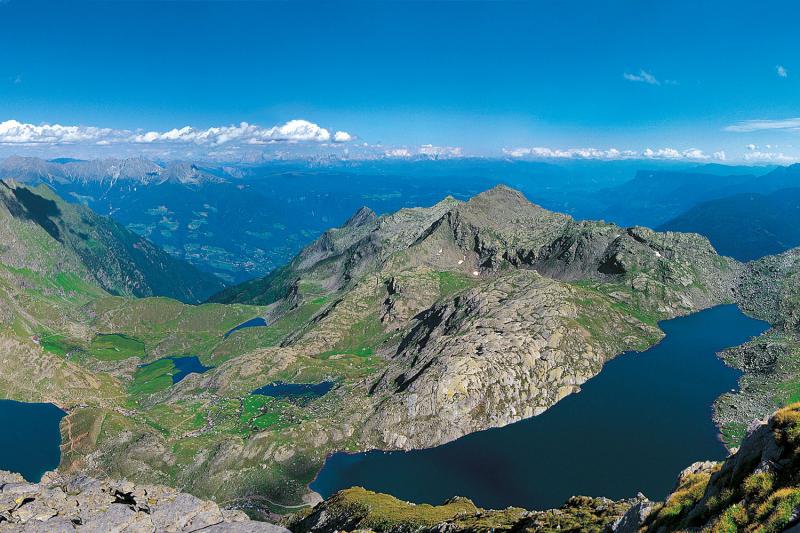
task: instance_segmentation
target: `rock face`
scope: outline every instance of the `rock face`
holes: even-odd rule
[[[626,322],[620,314],[599,299],[594,312],[603,313],[606,318],[594,336],[587,333],[581,325],[586,313],[576,302],[583,297],[580,290],[544,277],[532,271],[517,271],[493,279],[450,300],[438,303],[417,316],[415,325],[401,340],[388,370],[372,387],[372,394],[382,399],[367,424],[368,432],[380,432],[384,445],[400,448],[425,447],[452,440],[466,433],[492,426],[500,426],[542,413],[565,396],[578,391],[581,384],[598,373],[604,362],[625,349],[635,349],[639,340],[648,335],[658,339],[658,329]]]
[[[784,330],[796,332],[800,327],[800,248],[796,248],[778,255],[766,257],[747,264],[737,286],[737,296],[742,308]]]
[[[282,343],[310,353],[328,351],[351,325],[379,315],[385,335],[379,349],[389,365],[379,378],[365,383],[366,394],[375,406],[359,433],[362,439],[379,448],[409,448],[439,445],[476,430],[499,426],[542,413],[600,371],[604,362],[623,351],[646,348],[661,336],[655,322],[731,300],[739,264],[718,256],[707,240],[698,235],[654,232],[645,228],[624,228],[603,222],[579,221],[532,204],[519,192],[501,185],[461,203],[448,197],[431,208],[406,209],[381,218],[366,210],[359,211],[343,227],[329,230],[297,256],[280,274],[230,289],[216,297],[217,302],[276,303],[277,315],[304,305],[303,286],[334,296],[337,302],[314,318],[314,325]]]
[[[166,487],[156,486],[136,486],[127,482],[100,481],[81,475],[65,476],[55,473],[47,473],[39,484],[28,483],[17,474],[0,471],[0,532],[39,532],[43,533],[82,532],[202,532],[280,533],[288,530],[269,523],[252,521],[241,511],[221,509],[217,504]]]

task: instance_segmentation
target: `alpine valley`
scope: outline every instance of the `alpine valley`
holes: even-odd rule
[[[355,169],[275,163],[269,175],[292,173],[328,189],[331,173],[347,173],[369,182],[376,173],[413,176],[393,183],[400,196],[351,197],[309,224],[284,202],[296,225],[288,230],[273,212],[282,194],[269,195],[264,167],[153,163],[147,160],[59,161],[12,158],[3,161],[0,202],[0,397],[59,406],[61,451],[57,471],[26,482],[12,474],[0,474],[0,531],[57,530],[96,520],[96,509],[117,509],[114,527],[185,531],[260,531],[257,520],[279,521],[293,531],[667,531],[688,529],[781,531],[798,523],[800,465],[797,456],[800,416],[800,250],[770,241],[764,248],[781,253],[763,257],[742,252],[748,262],[718,254],[713,243],[698,233],[655,230],[580,217],[604,209],[620,218],[704,232],[722,197],[754,193],[765,206],[775,191],[797,185],[797,168],[762,168],[759,177],[730,168],[735,190],[716,185],[721,170],[712,167],[631,172],[629,165],[595,180],[587,169],[532,163],[499,162],[492,172],[511,172],[511,179],[494,178],[481,161],[366,164]],[[456,493],[445,502],[408,502],[360,487],[339,489],[324,500],[309,487],[333,453],[427,449],[555,413],[623,358],[643,356],[673,330],[660,323],[720,306],[729,306],[756,335],[740,345],[723,345],[722,360],[740,371],[706,416],[715,439],[718,431],[730,453],[674,471],[675,486],[652,502],[642,495],[575,494],[561,506],[548,510],[535,503],[491,511]],[[704,172],[706,187],[690,196],[662,190]],[[413,175],[433,172],[443,175],[440,186],[420,192]],[[562,207],[566,214],[531,203],[521,191],[497,183],[517,184],[550,207]],[[268,253],[252,239],[282,241],[286,247]],[[549,187],[555,182],[584,191],[571,197]],[[306,193],[302,209],[334,195]],[[648,211],[649,202],[666,195],[673,202]],[[159,522],[176,513],[190,517],[178,524]],[[331,230],[316,227],[324,221],[344,222]],[[284,236],[306,236],[304,248]],[[585,453],[592,454],[592,435],[586,434]],[[357,200],[381,211],[349,205]],[[693,440],[695,428],[677,438]],[[166,205],[160,198],[184,198]],[[270,217],[269,230],[258,219]]]

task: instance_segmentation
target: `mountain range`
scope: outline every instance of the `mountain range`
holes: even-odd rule
[[[731,256],[743,261],[747,261],[779,253],[800,245],[800,227],[797,223],[800,218],[800,188],[785,188],[767,194],[753,193],[741,193],[701,203],[659,227],[662,230],[697,232],[707,236],[721,254]]]
[[[580,218],[609,220],[625,226],[637,225],[668,228],[670,221],[705,202],[738,193],[769,194],[783,188],[800,186],[797,168],[741,167],[719,165],[667,166],[652,162],[574,163],[557,165],[539,162],[473,159],[438,161],[329,161],[324,164],[305,161],[272,162],[266,165],[177,163],[162,164],[141,158],[82,161],[69,159],[45,160],[27,157],[13,157],[0,161],[0,176],[32,184],[46,183],[70,202],[83,204],[115,220],[179,258],[232,284],[263,276],[287,263],[307,243],[332,225],[342,224],[357,207],[368,204],[376,213],[389,213],[404,207],[430,205],[446,194],[464,200],[500,181],[515,187],[548,208]],[[679,227],[710,236],[713,243],[742,261],[753,258],[762,251],[778,251],[768,220],[762,221],[758,206],[744,215],[755,218],[752,228],[766,228],[748,235],[750,251],[727,248],[714,209],[704,216],[689,215],[695,225]]]
[[[203,183],[217,183],[225,181],[224,172],[203,168],[189,162],[172,162],[163,165],[142,157],[118,159],[78,160],[70,159],[44,160],[33,157],[12,156],[0,161],[0,176],[25,182],[59,184],[76,182],[85,184],[95,182],[111,187],[118,182],[129,182],[142,185],[173,183],[196,185]]]
[[[33,187],[5,181],[0,219],[6,236],[0,256],[0,345],[5,355],[0,394],[17,400],[54,402],[68,413],[62,423],[62,470],[168,485],[229,505],[264,511],[315,501],[307,486],[330,452],[429,447],[543,413],[600,371],[605,363],[623,352],[645,350],[663,337],[657,322],[723,303],[738,302],[747,312],[770,321],[774,330],[726,357],[745,370],[746,388],[727,396],[715,415],[732,447],[744,438],[743,423],[769,413],[799,381],[794,367],[798,310],[795,281],[800,268],[795,251],[745,264],[719,255],[706,237],[574,218],[531,203],[518,190],[496,186],[465,201],[448,196],[429,207],[405,208],[382,216],[367,208],[358,209],[339,227],[326,230],[282,268],[265,277],[216,292],[205,305],[187,305],[173,299],[149,297],[162,282],[191,300],[200,290],[169,278],[182,268],[154,246],[85,207],[66,203],[45,185]],[[283,383],[326,385],[320,392],[300,398],[262,395],[256,391]],[[175,358],[198,356],[199,369],[179,379]],[[149,260],[135,258],[144,249]]]
[[[613,220],[624,225],[639,224],[651,227],[658,227],[701,203],[743,193],[769,194],[779,190],[800,186],[800,164],[775,168],[765,173],[759,172],[757,167],[751,167],[752,174],[737,173],[726,173],[717,167],[713,173],[705,171],[705,166],[693,171],[651,170],[639,170],[631,181],[598,191],[595,195],[599,207],[595,207],[595,216],[611,215]]]

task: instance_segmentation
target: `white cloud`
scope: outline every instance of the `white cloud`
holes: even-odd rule
[[[440,159],[453,158],[458,158],[463,156],[463,151],[461,147],[441,146],[437,146],[430,144],[426,144],[415,147],[393,147],[389,147],[384,149],[379,145],[371,146],[366,144],[365,147],[383,149],[383,156],[389,158],[409,158],[414,157]]]
[[[654,150],[648,148],[643,153],[643,157],[650,159],[679,160],[684,160],[701,161],[713,159],[724,160],[725,156],[724,152],[716,152],[711,156],[707,155],[701,150],[696,148],[692,148],[684,150],[678,150],[671,148],[665,148]]]
[[[263,131],[259,128],[257,134],[264,140],[314,141],[319,142],[325,142],[329,141],[331,137],[328,130],[306,120],[291,120],[283,125],[274,127]],[[342,134],[349,136],[346,132],[339,132]]]
[[[418,154],[431,157],[462,157],[462,148],[458,147],[448,147],[450,146],[443,147],[427,144],[419,147]]]
[[[503,149],[504,153],[512,157],[522,157],[529,156],[533,158],[556,159],[608,159],[612,160],[634,157],[638,154],[631,151],[621,151],[615,148],[604,150],[593,148],[582,148],[556,149],[545,147],[533,147],[531,148],[523,148]]]
[[[636,82],[640,82],[652,85],[660,85],[663,83],[656,78],[653,74],[643,69],[641,69],[638,74],[627,73],[627,72],[623,74],[623,78],[629,81]]]
[[[37,125],[22,123],[15,120],[7,120],[0,123],[0,144],[20,144],[24,145],[37,144],[59,144],[96,143],[109,137],[118,136],[121,132],[108,128],[77,126],[63,126],[59,124],[47,124]]]
[[[215,146],[232,142],[254,145],[285,141],[294,142],[328,142],[331,138],[330,131],[306,120],[292,120],[282,125],[266,128],[244,122],[236,126],[230,126],[214,127],[202,130],[188,126],[163,132],[151,131],[131,136],[130,141],[136,143],[190,143]],[[338,138],[348,140],[352,137],[346,132],[337,132]]]
[[[407,158],[412,156],[411,151],[405,148],[397,148],[395,149],[388,150],[384,153],[386,157],[399,158]]]
[[[767,130],[781,130],[796,131],[800,132],[800,118],[789,118],[785,119],[777,119],[773,120],[759,119],[742,121],[725,127],[723,131],[734,132],[751,132]]]
[[[759,162],[768,163],[791,163],[799,161],[794,157],[788,156],[781,152],[763,152],[756,149],[745,154],[744,157],[745,161],[757,163]]]
[[[344,131],[336,131],[333,137],[333,141],[338,143],[343,142],[349,142],[353,140],[353,137],[348,133]]]
[[[786,78],[788,77],[788,73],[787,69],[783,66],[781,65],[777,65],[776,68],[776,72],[778,76],[782,78]]]
[[[40,145],[83,144],[107,145],[114,144],[182,144],[206,146],[218,146],[223,144],[254,145],[282,142],[295,142],[324,143],[332,140],[329,130],[305,120],[292,120],[281,125],[265,128],[245,122],[235,125],[198,129],[188,126],[162,131],[133,132],[126,130],[85,126],[65,126],[58,124],[43,124],[39,125],[24,123],[14,120],[9,120],[0,123],[0,144]],[[343,131],[337,131],[332,138],[336,142],[348,142],[354,138],[348,133]]]
[[[726,157],[725,151],[718,151],[709,156],[701,150],[696,148],[681,150],[670,148],[652,149],[648,148],[642,151],[631,150],[586,148],[554,149],[545,147],[534,147],[532,148],[522,148],[502,149],[506,155],[517,158],[528,157],[535,159],[584,159],[607,160],[644,159],[675,160],[702,161],[712,160],[724,161]]]

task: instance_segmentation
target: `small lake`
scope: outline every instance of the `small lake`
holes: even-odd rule
[[[172,375],[173,384],[178,383],[188,375],[192,373],[197,373],[201,374],[213,368],[213,367],[204,366],[197,356],[175,356],[167,358],[172,361],[176,368],[177,372]]]
[[[320,397],[324,395],[331,390],[336,383],[335,381],[323,381],[319,383],[288,383],[277,381],[252,391],[252,394],[258,394],[272,397],[290,399],[312,399]]]
[[[141,378],[145,381],[149,381],[167,375],[171,377],[172,384],[176,384],[192,373],[202,374],[215,367],[203,365],[198,356],[168,356],[149,363],[139,365],[140,372],[144,373],[146,377]],[[136,374],[138,379],[139,373]]]
[[[662,499],[671,490],[680,471],[695,461],[723,459],[727,454],[712,420],[712,403],[722,393],[736,388],[740,372],[726,366],[715,353],[742,343],[768,329],[768,324],[747,317],[731,304],[660,323],[666,335],[662,342],[643,353],[626,353],[607,363],[599,375],[583,384],[581,393],[570,395],[539,416],[501,428],[482,431],[432,449],[397,452],[336,453],[330,457],[311,487],[325,498],[345,487],[360,486],[415,502],[437,504],[457,495],[473,499],[479,506],[498,509],[513,505],[533,509],[557,508],[571,495],[605,496],[614,499],[634,496],[640,491],[652,499]]]
[[[256,317],[236,326],[225,333],[223,337],[226,338],[236,331],[247,328],[256,327],[265,327],[268,325],[265,319],[261,317]]]
[[[0,470],[22,473],[25,479],[32,482],[38,482],[44,472],[54,469],[59,465],[61,456],[60,450],[61,436],[59,426],[61,420],[66,414],[54,405],[47,403],[26,403],[9,400],[0,400],[0,453]]]

